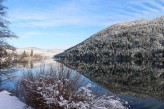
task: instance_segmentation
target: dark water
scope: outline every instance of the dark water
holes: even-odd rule
[[[161,63],[155,62],[144,62],[140,61],[132,62],[116,62],[118,63],[111,62],[107,63],[91,62],[82,62],[78,61],[74,62],[69,61],[65,61],[64,64],[69,67],[79,72],[88,78],[92,81],[96,83],[110,91],[110,92],[115,94],[129,103],[130,109],[164,109],[164,64],[160,62]]]
[[[110,63],[88,62],[82,62],[78,61],[74,62],[68,61],[64,61],[64,64],[62,61],[61,63],[70,68],[82,74],[82,78],[84,79],[86,84],[91,83],[95,86],[91,89],[98,94],[105,94],[107,93],[115,96],[120,98],[120,99],[128,102],[127,106],[131,109],[164,109],[164,67],[163,63],[151,62],[130,62],[114,63],[110,62]],[[15,69],[13,69],[1,71],[0,78],[0,90],[7,90],[13,92],[16,90],[17,82],[18,81],[14,79],[16,78],[21,78],[22,74],[22,68],[27,68],[32,69],[34,70],[40,66],[42,62],[32,62],[28,63],[24,63]],[[60,63],[57,62],[53,61],[53,65],[54,64],[58,67]],[[50,63],[48,62],[49,63],[44,63],[46,64]]]

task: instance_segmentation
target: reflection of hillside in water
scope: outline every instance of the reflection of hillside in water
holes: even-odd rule
[[[164,101],[164,65],[160,63],[150,63],[146,62],[134,63],[135,62],[127,63],[111,63],[105,64],[95,63],[75,62],[65,62],[65,64],[69,67],[76,70],[93,81],[105,87],[111,91],[115,93],[124,94],[141,97],[141,98],[150,97],[158,99]]]

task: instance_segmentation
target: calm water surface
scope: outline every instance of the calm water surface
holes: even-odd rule
[[[65,61],[61,63],[63,63],[67,66],[79,72],[88,78],[92,81],[107,89],[110,92],[123,99],[129,103],[130,109],[164,109],[164,63],[160,62],[144,62],[140,61],[132,62],[108,62],[104,63],[100,62],[85,62],[75,61],[77,62],[69,61]]]
[[[132,62],[124,63],[126,62],[118,63],[111,63],[89,62],[72,62],[66,61],[63,63],[62,61],[61,63],[70,68],[81,74],[82,74],[82,78],[85,80],[85,84],[92,83],[95,87],[92,88],[92,92],[93,91],[97,94],[105,94],[107,93],[115,96],[121,98],[122,101],[126,101],[129,103],[125,106],[127,106],[131,109],[164,109],[164,67],[163,63],[143,62]],[[3,72],[0,76],[0,90],[7,90],[13,92],[16,90],[17,83],[17,79],[22,77],[22,68],[37,69],[43,62],[31,62],[29,63],[25,63],[14,69],[0,71]],[[55,61],[48,61],[43,63],[47,64],[52,63],[57,67],[61,64]]]

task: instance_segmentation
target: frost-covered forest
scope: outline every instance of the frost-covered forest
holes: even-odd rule
[[[101,60],[103,61],[107,59],[107,58],[111,60],[117,60],[138,59],[144,59],[163,58],[164,56],[164,17],[160,17],[149,21],[150,20],[141,20],[125,23],[116,24],[109,27],[95,34],[83,42],[75,46],[56,56],[57,57],[76,60]]]

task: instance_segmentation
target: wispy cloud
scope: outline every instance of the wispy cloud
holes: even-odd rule
[[[25,27],[42,27],[44,28],[57,26],[68,25],[103,25],[110,24],[119,20],[121,15],[121,21],[128,19],[148,18],[163,15],[164,13],[164,6],[157,1],[159,0],[135,0],[128,2],[123,6],[119,8],[118,4],[114,4],[117,6],[111,8],[116,8],[114,9],[110,9],[111,4],[110,3],[110,2],[101,1],[99,0],[96,2],[92,0],[86,1],[82,1],[82,0],[78,2],[74,0],[73,1],[64,3],[60,6],[56,6],[56,4],[53,8],[53,5],[47,9],[40,10],[20,9],[15,10],[10,16],[10,20],[13,22],[18,22],[14,24],[21,27],[27,26]],[[164,1],[161,0],[161,2],[164,2]]]
[[[16,10],[12,12],[9,17],[11,22],[16,22],[15,25],[17,26],[24,27],[22,26],[31,27],[49,27],[65,25],[102,25],[106,24],[107,20],[106,17],[109,18],[107,17],[111,14],[106,14],[105,9],[103,14],[103,6],[102,6],[98,4],[99,2],[96,3],[92,2],[81,1],[79,2],[71,1],[73,2],[68,2],[59,6],[55,6],[45,10],[44,9],[42,10],[32,9],[34,10],[26,9],[14,9]]]
[[[43,33],[35,31],[30,31],[32,32],[28,32],[20,33],[19,35],[21,39],[24,38],[22,39],[26,38],[35,37],[33,36],[37,37],[41,35],[43,35]]]
[[[51,45],[56,44],[52,41],[58,40],[59,46],[63,46],[63,43],[69,42],[71,43],[65,46],[69,47],[74,45],[88,37],[93,33],[93,34],[99,30],[105,28],[110,25],[116,23],[120,22],[124,22],[141,19],[150,19],[158,17],[164,15],[164,0],[8,0],[9,9],[8,12],[8,16],[11,23],[12,29],[22,38],[19,40],[26,42],[28,38],[29,43],[32,42],[36,44],[36,37],[41,37],[44,43],[46,38],[48,46],[51,41]],[[38,43],[39,46],[39,42]]]
[[[144,18],[149,19],[157,17],[164,15],[164,11],[163,8],[164,10],[164,5],[161,4],[157,1],[159,0],[141,0],[143,1],[139,0],[135,0],[128,3],[127,11],[129,8],[129,10],[133,10],[135,12],[131,14],[138,19],[140,18],[140,19]],[[164,4],[164,1],[162,1],[163,2]]]

